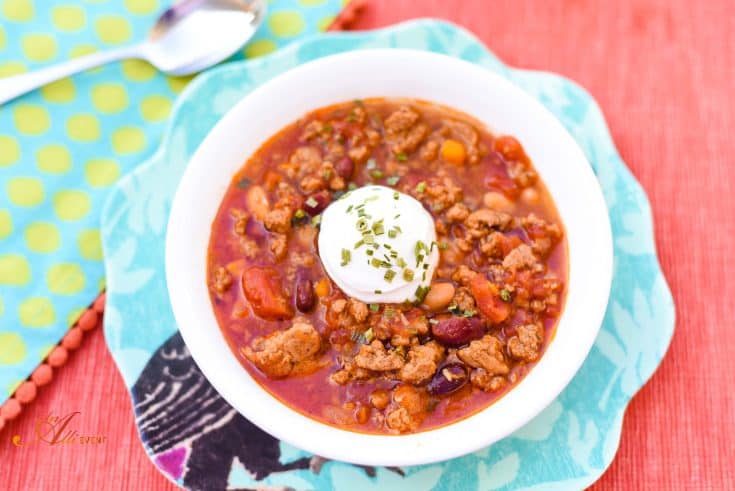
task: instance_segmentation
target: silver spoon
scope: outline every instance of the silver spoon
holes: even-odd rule
[[[146,60],[160,70],[170,75],[188,75],[205,69],[225,59],[237,51],[252,37],[265,16],[266,0],[181,0],[161,14],[147,39],[137,44],[92,54],[29,73],[0,79],[0,105],[19,96],[51,82],[106,63],[123,59],[134,58]]]

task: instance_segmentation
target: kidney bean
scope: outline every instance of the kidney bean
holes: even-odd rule
[[[313,309],[316,302],[312,280],[308,277],[306,272],[302,270],[297,272],[295,283],[295,299],[298,310],[305,313]]]
[[[452,317],[441,321],[436,324],[432,325],[432,334],[435,339],[447,345],[454,346],[460,346],[468,343],[473,340],[481,338],[485,332],[484,324],[478,317]]]
[[[354,164],[352,160],[348,157],[343,157],[334,165],[336,173],[341,177],[348,180],[352,177],[354,170]]]
[[[330,204],[331,200],[329,192],[325,190],[323,190],[312,194],[305,200],[304,204],[304,208],[307,213],[312,216],[318,215],[320,213]]]
[[[437,371],[432,379],[427,386],[428,392],[434,395],[446,395],[455,392],[466,384],[468,379],[466,370],[463,364],[457,363],[449,364],[442,367]]]

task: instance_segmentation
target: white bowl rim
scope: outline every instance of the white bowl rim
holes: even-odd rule
[[[327,458],[365,465],[396,466],[426,464],[460,456],[487,446],[511,434],[543,410],[566,387],[587,357],[602,323],[610,291],[613,263],[611,228],[602,192],[584,153],[563,126],[545,107],[517,86],[486,68],[445,55],[409,49],[363,49],[323,57],[293,68],[260,85],[231,108],[210,131],[192,157],[182,177],[171,208],[166,239],[166,277],[170,300],[179,330],[193,358],[213,387],[242,415],[271,435],[302,449]],[[491,128],[519,137],[553,197],[566,228],[570,257],[567,299],[554,339],[531,372],[501,399],[469,417],[436,429],[401,436],[365,434],[329,426],[289,408],[255,382],[230,350],[214,317],[206,284],[206,258],[211,224],[219,207],[221,199],[234,174],[267,137],[309,111],[338,101],[370,97],[412,97],[437,102],[466,112]],[[500,111],[504,118],[483,118],[485,111]],[[457,91],[445,86],[462,79],[463,91]],[[253,135],[247,142],[231,141],[238,134]],[[564,162],[563,169],[547,161],[553,157]],[[258,115],[258,123],[251,122],[253,113]]]

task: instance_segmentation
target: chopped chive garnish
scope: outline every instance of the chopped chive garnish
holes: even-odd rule
[[[396,231],[400,233],[401,231],[402,233],[402,229],[397,225],[393,225],[395,226],[393,227]]]
[[[375,169],[370,172],[370,176],[375,179],[379,179],[383,177],[383,175],[384,175],[382,171],[378,169]]]
[[[392,229],[388,231],[388,236],[391,238],[395,238],[397,236],[397,232],[393,229]]]
[[[353,249],[357,249],[363,245],[365,244],[364,239],[362,239],[355,243],[355,246],[354,244]]]
[[[346,211],[348,213],[350,213],[353,209],[353,205],[349,205]]]
[[[371,170],[375,168],[376,167],[376,163],[375,159],[371,158],[367,160],[366,164],[366,168],[369,170]]]
[[[368,305],[370,311],[374,312],[378,312],[380,308],[380,305],[376,303],[372,303]]]
[[[406,161],[408,158],[406,154],[407,153],[401,152],[396,155],[397,160],[402,161]]]
[[[398,219],[400,216],[400,212],[398,215],[397,213],[394,217],[394,219]],[[396,228],[398,228],[397,225]]]
[[[377,195],[372,195],[364,200],[365,202],[365,203],[378,200],[379,198],[379,196]]]
[[[382,290],[377,289],[373,291],[375,292],[373,293],[378,294],[382,294]]]
[[[374,336],[373,330],[374,329],[370,328],[369,329],[365,331],[363,335],[367,343],[369,343],[373,340]]]
[[[389,269],[389,270],[386,271],[384,275],[384,279],[390,283],[396,275],[395,271]]]
[[[313,217],[312,218],[312,225],[318,227],[321,223],[321,215],[317,215]]]
[[[425,192],[426,188],[426,183],[423,181],[422,181],[417,184],[415,189],[417,193],[421,193]]]
[[[312,208],[316,207],[319,203],[318,202],[315,198],[310,196],[305,202],[306,205]]]
[[[459,308],[457,304],[452,304],[448,306],[447,309],[448,310],[453,313],[457,313],[459,309]]]
[[[294,212],[294,217],[299,218],[299,219],[304,217],[305,215],[305,214],[304,210],[300,209],[299,209]]]
[[[391,176],[386,179],[386,183],[391,186],[395,186],[399,181],[400,180],[400,176]],[[394,193],[394,198],[397,199],[397,193]]]
[[[448,249],[448,243],[446,242],[440,242],[439,244],[438,242],[438,247],[440,250],[444,250]]]
[[[370,262],[371,265],[376,268],[380,268],[382,262],[381,260],[377,258],[373,258]]]
[[[372,256],[374,253],[375,252],[371,249],[367,249],[366,252],[366,253],[368,256]]]
[[[346,249],[342,249],[341,251],[341,255],[342,261],[341,266],[345,266],[346,265],[350,262],[351,258],[351,254],[350,250]]]
[[[398,258],[397,261],[397,265],[402,268],[405,268],[407,264],[403,258]],[[411,274],[413,274],[412,271]]]
[[[415,296],[417,300],[419,303],[423,301],[428,293],[430,287],[426,286],[418,286],[415,292]]]
[[[409,282],[413,280],[414,276],[414,274],[413,270],[409,269],[404,269],[403,272],[403,278],[404,280]]]
[[[363,239],[365,243],[369,245],[374,244],[375,239],[373,235],[365,235]]]
[[[505,289],[501,289],[499,293],[500,294],[500,298],[505,302],[510,302],[511,300],[511,295],[509,291]]]
[[[383,224],[377,222],[373,224],[373,231],[375,234],[376,235],[380,235],[384,234],[384,231]]]
[[[348,185],[348,189],[351,191],[357,189],[357,185],[354,183],[350,182]]]
[[[469,310],[464,310],[462,314],[463,317],[471,317],[475,315],[475,312],[472,310],[467,309]]]
[[[363,217],[362,217],[358,219],[356,223],[356,227],[358,231],[362,231],[367,230],[368,224],[367,225],[367,220]]]

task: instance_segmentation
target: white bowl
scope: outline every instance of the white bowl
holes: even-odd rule
[[[217,391],[247,419],[274,436],[300,448],[328,458],[367,465],[399,466],[429,463],[459,456],[492,444],[515,431],[544,409],[565,387],[585,360],[600,327],[607,304],[612,274],[612,240],[607,211],[599,185],[581,149],[556,118],[538,102],[506,80],[484,68],[451,57],[422,51],[377,49],[346,52],[301,65],[265,83],[237,103],[210,132],[194,154],[179,185],[171,211],[166,240],[166,272],[170,298],[180,332],[198,366]],[[553,339],[539,362],[517,386],[489,407],[465,419],[434,430],[399,436],[363,434],[335,428],[302,415],[276,399],[255,382],[230,350],[218,326],[210,302],[206,275],[207,251],[211,225],[233,175],[267,138],[309,111],[338,102],[371,97],[411,97],[437,102],[466,112],[486,124],[494,132],[517,136],[553,196],[566,229],[570,267],[566,305]]]

